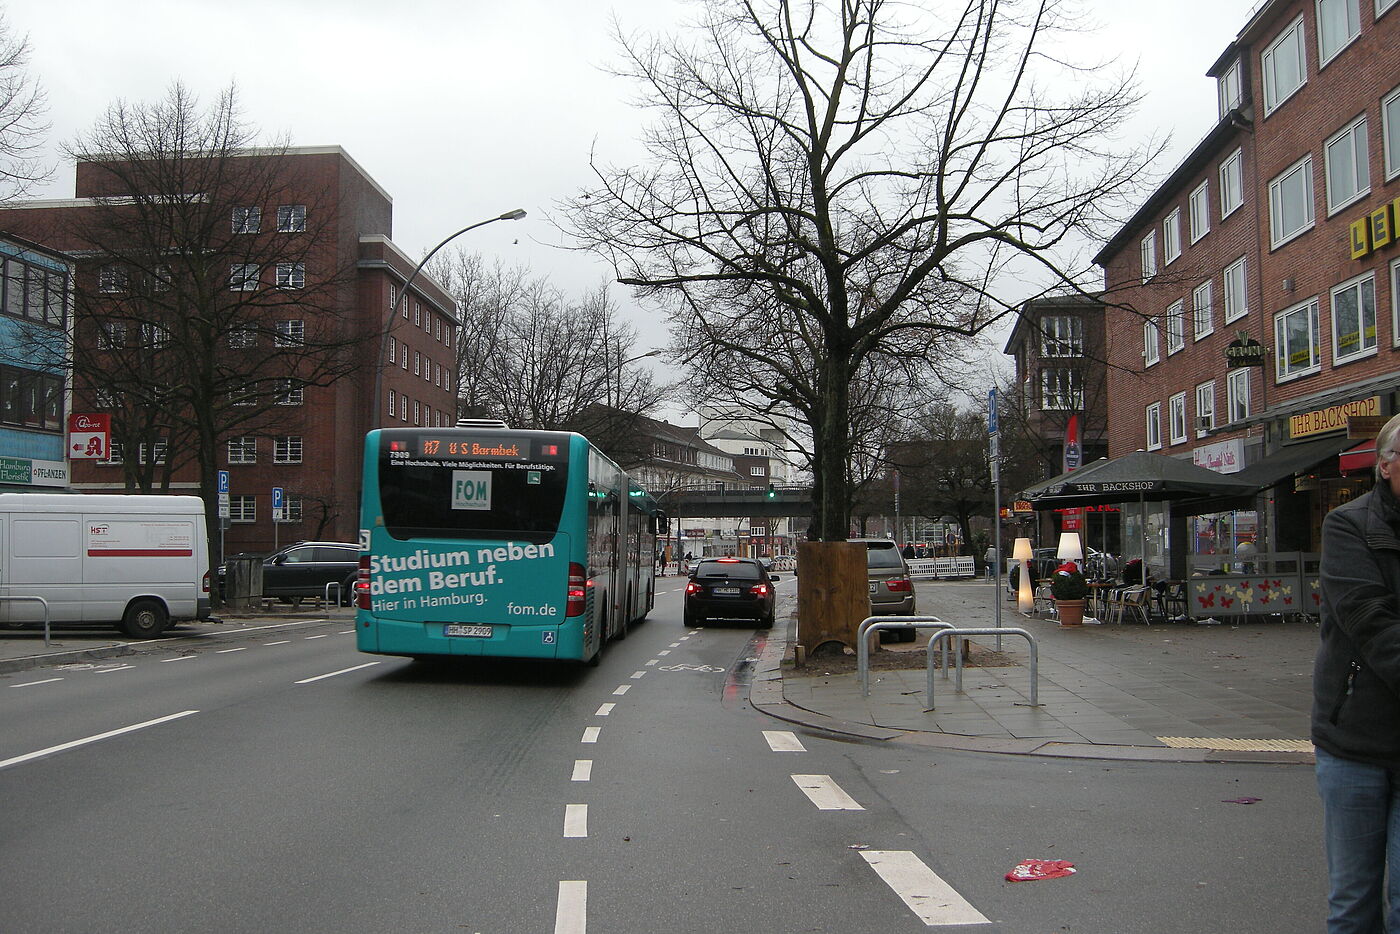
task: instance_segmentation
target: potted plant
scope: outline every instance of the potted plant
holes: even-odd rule
[[[1088,589],[1086,581],[1077,564],[1072,561],[1068,561],[1056,568],[1051,578],[1051,594],[1055,600],[1057,613],[1061,626],[1082,626],[1086,594]]]

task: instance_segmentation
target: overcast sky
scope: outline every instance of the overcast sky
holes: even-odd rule
[[[414,258],[466,224],[522,206],[528,219],[494,224],[466,235],[455,243],[509,263],[522,262],[576,294],[612,277],[609,268],[585,255],[550,248],[559,239],[544,218],[554,203],[588,183],[591,147],[613,163],[635,162],[641,114],[628,103],[635,89],[602,70],[616,56],[609,25],[615,15],[627,31],[668,29],[687,14],[687,3],[672,0],[157,0],[0,0],[13,33],[29,36],[32,70],[49,92],[52,148],[86,130],[112,100],[155,101],[178,79],[207,102],[235,81],[247,119],[270,135],[289,134],[294,146],[341,145],[394,199],[394,241]],[[1216,112],[1214,83],[1203,74],[1243,25],[1257,0],[1181,0],[1168,4],[1111,0],[1085,0],[1084,7],[1103,26],[1092,40],[1092,51],[1138,65],[1146,101],[1135,131],[1173,134],[1173,148],[1158,169],[1168,171],[1211,126]],[[617,300],[642,333],[640,352],[664,342],[664,326],[616,285]],[[61,165],[42,197],[72,197],[72,167]]]

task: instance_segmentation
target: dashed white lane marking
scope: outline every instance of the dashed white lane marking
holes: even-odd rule
[[[662,650],[658,652],[658,656],[668,656],[672,652],[668,649],[666,650]]]
[[[658,659],[654,658],[648,661],[644,664],[649,667],[654,666],[658,663]]]
[[[588,727],[584,730],[581,743],[597,743],[601,727]]]
[[[345,630],[337,631],[336,635],[337,634],[352,634],[356,632],[356,630],[352,629],[350,630]]]
[[[795,774],[790,776],[796,784],[820,810],[865,810],[862,806],[852,798],[828,775],[799,775]]]
[[[595,711],[595,716],[609,716],[617,704],[611,703],[607,703],[601,704],[597,711]]]
[[[591,773],[593,762],[591,759],[575,759],[571,780],[575,782],[587,782],[591,780]]]
[[[196,714],[199,710],[189,710],[150,720],[54,746],[1,761],[0,769],[89,744]]]
[[[563,837],[568,838],[584,838],[588,837],[587,826],[587,816],[588,806],[584,804],[567,804],[565,812]]]
[[[296,681],[295,684],[305,684],[348,673],[376,665],[382,663],[376,661],[367,663],[309,678]]]
[[[617,696],[625,695],[630,689],[632,685],[624,684],[614,690],[613,694]]]
[[[771,750],[775,752],[803,752],[807,751],[795,734],[789,731],[772,731],[766,730],[762,732]]]
[[[281,645],[290,644],[290,640],[283,640],[263,644],[266,646],[274,646]]]
[[[197,657],[196,655],[185,655],[161,660],[161,663],[167,663],[176,662],[193,659]]]
[[[559,885],[554,934],[586,934],[587,881],[561,881]]]
[[[639,679],[645,676],[647,672],[644,670],[639,670],[630,675],[631,679]]]
[[[681,645],[679,641],[670,644],[670,648],[673,649],[677,648]],[[660,654],[665,654],[664,652]]]
[[[304,640],[308,641],[316,639],[325,638],[330,634],[317,634],[319,635],[306,636]]]
[[[240,647],[234,648],[221,650],[217,650],[215,654],[226,654],[236,652],[247,651],[246,647]]]
[[[910,851],[887,851],[867,850],[859,852],[862,857],[918,917],[928,926],[949,925],[989,924],[988,919],[969,903],[962,896]]]
[[[94,674],[98,674],[109,673],[119,671],[130,670],[136,667],[131,665],[123,665],[115,667],[95,670]]]
[[[61,677],[56,677],[36,681],[10,685],[11,688],[21,688],[55,682],[63,680]]]
[[[684,636],[680,637],[680,641],[687,641],[692,637],[689,635]]]

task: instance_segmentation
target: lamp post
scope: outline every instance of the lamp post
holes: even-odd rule
[[[397,320],[399,311],[399,301],[407,303],[410,286],[425,266],[435,254],[451,241],[471,230],[502,220],[517,220],[523,218],[528,214],[525,210],[517,208],[494,217],[471,224],[455,232],[442,240],[426,254],[403,283],[398,300],[391,306],[389,318],[382,332],[377,364],[374,397],[373,401],[377,411],[371,425],[377,428],[381,426],[384,407],[383,392],[383,374],[386,363],[387,346],[391,331]]]

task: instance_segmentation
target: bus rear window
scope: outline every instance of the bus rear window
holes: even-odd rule
[[[552,540],[559,526],[567,488],[567,463],[526,463],[474,460],[433,461],[392,457],[387,449],[381,451],[379,467],[380,503],[386,529],[395,539],[430,538],[504,539],[541,543]]]

